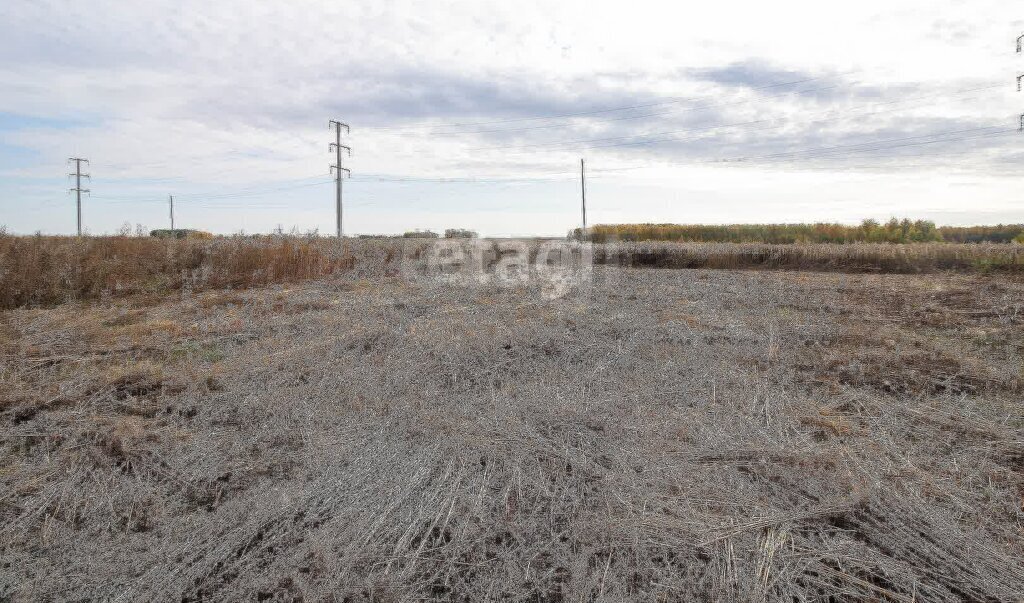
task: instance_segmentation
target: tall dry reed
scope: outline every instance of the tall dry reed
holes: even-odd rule
[[[334,239],[307,237],[218,237],[211,240],[120,237],[92,237],[84,238],[37,236],[23,237],[0,234],[0,309],[45,305],[137,293],[161,293],[183,289],[241,288],[345,274],[357,276],[386,276],[400,273],[402,259],[431,244],[429,240],[412,241],[400,238],[338,241]],[[633,267],[736,269],[752,268],[798,270],[895,273],[1024,271],[1024,246],[1011,244],[961,244],[939,243],[895,244],[798,244],[638,242],[594,245],[594,263]],[[494,262],[501,254],[496,251],[488,256]],[[541,243],[531,240],[528,244],[534,249]]]
[[[357,261],[352,249],[346,244],[326,239],[275,237],[253,238],[232,237],[209,240],[118,237],[94,237],[84,238],[35,236],[31,237],[0,236],[0,309],[29,305],[50,305],[78,299],[94,299],[102,296],[147,292],[163,292],[185,288],[199,289],[230,287],[236,288],[322,277],[341,271],[353,270]]]

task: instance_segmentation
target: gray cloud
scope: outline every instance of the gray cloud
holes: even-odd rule
[[[688,8],[653,7],[666,18],[653,22],[644,10],[622,11],[618,5],[558,3],[440,2],[428,9],[411,2],[324,2],[254,3],[241,1],[160,0],[138,3],[103,0],[74,5],[58,0],[8,0],[0,27],[0,111],[16,115],[4,129],[8,167],[35,164],[35,173],[63,175],[61,163],[73,145],[95,155],[97,175],[154,179],[172,173],[229,187],[232,183],[304,177],[326,170],[326,119],[338,117],[352,124],[355,174],[522,177],[562,169],[585,155],[596,163],[683,166],[746,157],[734,166],[781,166],[788,170],[872,166],[898,179],[909,163],[1001,174],[1021,159],[1013,137],[940,137],[942,133],[1010,123],[1012,75],[990,60],[992,39],[1006,35],[1004,22],[996,26],[974,5],[916,0],[891,8],[881,0],[812,10],[823,27],[808,29],[783,17],[786,11],[750,2],[746,21],[721,6],[702,7],[700,23],[685,19]],[[996,79],[1011,85],[1005,96],[995,89],[961,94]],[[959,61],[934,58],[954,45]],[[903,146],[880,141],[914,137]],[[976,0],[993,12],[994,0]]]
[[[706,69],[696,69],[690,71],[691,76],[698,79],[729,87],[752,88],[758,88],[819,77],[811,73],[774,67],[753,59],[747,61],[733,63],[725,66]]]

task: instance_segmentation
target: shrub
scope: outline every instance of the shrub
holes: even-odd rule
[[[200,239],[212,239],[213,235],[208,232],[191,229],[174,229],[173,231],[169,229],[156,229],[149,232],[151,237],[162,238],[189,239],[187,238]]]
[[[448,239],[468,239],[477,238],[478,234],[474,231],[466,229],[461,229],[454,228],[450,229],[446,229],[444,237]]]

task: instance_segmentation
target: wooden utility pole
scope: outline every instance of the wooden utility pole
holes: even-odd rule
[[[175,238],[175,227],[174,210],[174,206],[173,195],[169,195],[170,224],[171,238]]]
[[[336,236],[340,239],[343,235],[342,210],[342,186],[343,172],[350,175],[350,171],[342,166],[342,149],[346,150],[351,156],[351,148],[341,144],[341,128],[345,129],[346,133],[350,132],[349,126],[341,122],[334,120],[329,120],[329,126],[335,129],[336,141],[329,144],[329,150],[334,150],[336,153],[336,162],[330,168],[336,172]]]
[[[80,238],[82,235],[82,219],[81,196],[82,192],[88,193],[90,189],[81,189],[81,178],[90,178],[90,174],[82,174],[81,167],[82,162],[89,163],[88,159],[78,158],[69,158],[68,162],[75,162],[76,168],[76,172],[68,175],[76,177],[76,187],[69,190],[76,192],[77,212],[77,233]]]

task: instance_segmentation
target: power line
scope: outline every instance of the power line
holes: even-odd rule
[[[928,143],[952,142],[989,137],[988,135],[964,138],[948,138],[955,135],[990,130],[998,126],[980,127],[906,137],[884,139],[775,153],[759,156],[743,156],[731,159],[710,159],[706,163],[738,163],[758,159],[808,159],[818,155],[834,155],[844,149],[851,153],[886,149],[876,146],[900,142],[930,138],[942,138]],[[421,177],[403,176],[399,177],[367,175],[355,178],[353,182],[370,183],[399,183],[502,184],[555,182],[561,180],[558,176],[570,176],[575,172],[558,171],[540,174],[533,178],[483,177]],[[255,189],[250,187],[237,192],[216,194],[192,193],[184,196],[187,202],[211,206],[210,201],[229,200],[260,196],[270,192],[290,190],[336,182],[334,179],[311,182],[302,179],[296,184]],[[94,196],[93,199],[110,200],[117,202],[163,202],[157,198],[140,197]],[[649,166],[632,166],[617,168],[603,168],[590,171],[598,173],[643,169]],[[661,142],[684,142],[701,138],[685,139],[672,138],[667,140],[645,141],[630,144],[651,144]],[[1003,132],[992,132],[997,135]],[[229,207],[240,207],[234,204]],[[764,130],[773,128],[760,128]]]
[[[753,158],[767,158],[784,157],[792,155],[798,155],[823,151],[847,149],[891,142],[899,142],[947,136],[958,134],[964,134],[996,129],[999,126],[985,126],[987,127],[971,128],[939,133],[927,134],[865,142],[831,146],[805,150],[792,151],[758,156]],[[740,158],[741,161],[747,158]]]
[[[592,149],[633,146],[641,146],[665,143],[674,143],[693,142],[706,140],[706,137],[699,136],[697,137],[679,138],[675,137],[647,140],[624,142],[611,144],[593,145],[584,148],[589,150]],[[780,129],[790,124],[782,122],[781,124],[771,125],[753,129],[752,132],[757,132]],[[878,111],[859,115],[858,117],[863,117],[888,111]],[[766,122],[769,120],[761,120]]]
[[[888,149],[903,149],[905,145],[896,145],[889,147],[863,148],[851,150],[847,155],[839,154],[835,151],[828,151],[817,154],[810,154],[802,158],[788,159],[781,159],[780,162],[791,161],[809,161],[842,159],[848,156],[866,152],[874,153],[870,158],[877,159],[896,158],[901,159],[923,157],[937,157],[943,155],[953,155],[982,150],[989,150],[999,148],[995,145],[981,147],[970,145],[960,145],[955,149],[939,149],[929,152],[920,152],[908,153],[900,150],[892,151]],[[926,142],[933,144],[1000,139],[1014,134],[1015,130],[1007,129],[989,133],[957,138],[949,138]],[[917,143],[913,143],[914,146],[923,146]]]
[[[729,124],[723,124],[663,132],[638,134],[592,139],[584,139],[531,144],[527,145],[507,145],[492,147],[481,147],[470,149],[470,151],[497,150],[512,148],[521,149],[526,149],[542,147],[563,146],[581,143],[600,142],[618,140],[622,140],[647,136],[661,136],[689,132],[712,130],[723,128],[757,124],[766,122],[769,120],[756,120]],[[517,151],[518,153],[527,151]]]
[[[37,211],[51,208],[65,205],[66,201],[53,200],[48,201],[44,201],[25,208],[19,208],[19,211]]]
[[[192,203],[202,203],[208,200],[230,199],[259,196],[269,192],[274,192],[316,186],[324,184],[333,183],[335,179],[306,182],[311,178],[322,178],[322,176],[315,176],[300,179],[281,181],[282,182],[295,182],[299,184],[263,188],[246,187],[233,192],[207,193],[188,193],[178,195],[179,201],[184,201]],[[163,203],[165,199],[147,196],[102,195],[104,196],[92,196],[92,198],[117,202],[146,202]]]
[[[866,153],[874,153],[927,145],[950,144],[1009,135],[1007,130],[992,131],[999,126],[986,126],[926,134],[884,139],[750,156],[743,156],[731,159],[717,159],[699,163],[749,163],[753,161],[763,161],[767,163],[780,163],[818,159],[832,159]],[[247,188],[241,191],[211,195],[192,194],[194,203],[211,207],[249,207],[252,205],[208,204],[212,200],[220,199],[225,200],[262,195],[266,192],[325,184],[329,181],[305,182],[300,180],[298,184],[260,189]],[[366,182],[425,182],[454,183],[458,182],[481,183],[503,183],[552,181],[552,178],[517,179],[501,178],[453,178],[373,177],[358,180]],[[81,192],[90,192],[81,186],[81,178],[90,176],[81,172],[81,162],[89,162],[82,158],[69,158],[76,163],[76,186],[72,191],[78,192],[79,233],[81,230],[81,213],[80,198]],[[581,212],[585,221],[586,170],[585,161],[581,160]],[[169,195],[168,200],[172,232],[175,228],[173,209],[174,197]],[[631,166],[596,171],[615,171],[642,168],[646,166]],[[330,148],[338,153],[340,160],[340,149],[349,147],[333,142]],[[340,141],[340,122],[336,122],[336,139]],[[570,172],[551,172],[549,176],[566,175]],[[140,201],[138,197],[124,198],[124,202]],[[119,199],[116,197],[97,197],[101,199]],[[341,222],[339,194],[339,227]],[[1024,114],[1019,119],[1024,127]],[[643,141],[650,144],[659,141]],[[143,201],[159,201],[154,198]],[[332,168],[339,168],[337,162]],[[342,167],[339,171],[347,171]]]
[[[457,176],[455,177],[439,177],[431,178],[409,177],[362,177],[352,178],[353,182],[369,183],[373,182],[390,183],[425,182],[452,183],[525,183],[550,181],[554,178],[537,177],[532,178],[486,177],[467,177]],[[577,172],[559,172],[547,174],[545,176],[555,176],[573,174]]]
[[[825,147],[781,155],[801,153],[808,154],[804,157],[780,157],[776,154],[772,154],[760,156],[751,156],[728,159],[715,160],[707,163],[742,163],[760,159],[780,159],[780,162],[813,159],[833,155],[838,152],[842,153],[845,146],[861,146],[908,140],[918,137],[877,141],[870,143],[862,143],[858,145],[842,145],[838,147]],[[960,142],[1005,136],[1017,130],[1001,130],[994,132],[963,137],[923,141],[870,148],[851,149],[844,151],[848,154],[921,146],[954,142]],[[944,134],[931,136],[940,136]],[[839,155],[843,157],[847,155]]]
[[[259,189],[242,189],[238,192],[231,193],[209,194],[194,193],[186,196],[196,197],[192,202],[201,202],[205,200],[230,199],[259,196],[271,192],[275,192],[317,186],[334,182],[334,179],[330,179],[291,185]],[[190,201],[186,197],[185,201]],[[319,179],[323,176],[317,176]]]

